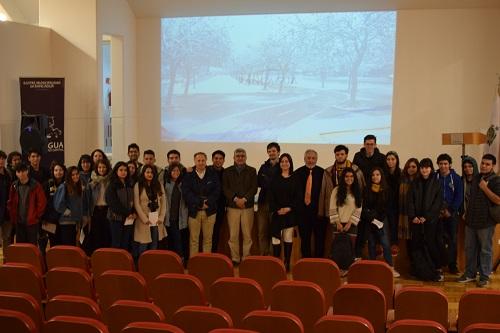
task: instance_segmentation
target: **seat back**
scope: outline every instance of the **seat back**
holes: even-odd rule
[[[100,305],[102,310],[105,311],[117,300],[127,300],[146,301],[148,300],[146,288],[146,283],[143,277],[137,272],[114,270],[108,270],[96,278],[95,279],[95,283]]]
[[[68,295],[81,296],[94,299],[95,298],[92,280],[89,274],[85,271],[79,268],[65,267],[57,267],[48,271],[46,277],[47,293],[49,299],[55,296],[64,294]]]
[[[461,297],[459,303],[457,326],[459,333],[462,333],[467,326],[477,323],[493,323],[497,324],[500,323],[500,303],[500,290],[482,290],[476,289],[465,292]]]
[[[175,313],[173,317],[173,324],[186,332],[193,333],[205,333],[218,328],[231,328],[233,325],[230,317],[224,310],[206,306],[184,306]]]
[[[232,328],[226,328],[222,329],[215,329],[210,331],[209,333],[260,333],[252,330],[239,329],[233,328]]]
[[[38,330],[41,329],[41,325],[43,322],[43,314],[40,305],[31,295],[23,293],[17,292],[0,292],[0,309],[16,311],[26,314],[33,322],[35,326]]]
[[[5,263],[23,263],[32,265],[42,276],[45,272],[45,266],[43,258],[40,251],[38,247],[32,244],[26,243],[16,243],[8,246],[5,255]]]
[[[157,305],[164,313],[167,322],[171,322],[173,316],[176,311],[182,307],[188,305],[207,305],[201,281],[196,277],[186,274],[165,273],[159,276],[153,281],[149,289],[150,295],[153,299],[153,303]]]
[[[246,278],[233,278],[221,278],[217,280],[212,284],[210,294],[210,302],[212,306],[219,308],[225,311],[230,315],[235,327],[241,327],[242,320],[248,313],[254,310],[264,310],[265,308],[262,288],[253,280]]]
[[[339,269],[335,262],[329,259],[323,258],[303,258],[296,262],[293,268],[292,273],[294,280],[307,281],[315,283],[321,287],[325,296],[325,300],[327,308],[331,307],[333,300],[333,295],[337,288],[340,287],[341,282]]]
[[[152,322],[134,322],[127,325],[122,331],[122,333],[185,333],[182,329],[172,325],[164,323]]]
[[[353,333],[374,333],[374,329],[369,321],[363,318],[358,316],[342,315],[328,315],[319,319],[314,328],[314,333],[328,333],[332,332]]]
[[[283,262],[277,258],[268,256],[247,256],[241,263],[239,267],[239,276],[255,280],[262,287],[264,294],[264,302],[267,307],[271,302],[271,295],[272,289],[276,283],[287,279],[286,271]]]
[[[105,316],[107,325],[110,333],[119,333],[129,324],[135,322],[162,322],[166,320],[161,310],[155,305],[148,302],[124,300],[118,300],[106,310]]]
[[[333,315],[349,315],[362,317],[369,321],[372,325],[375,333],[385,333],[386,317],[386,308],[384,295],[380,289],[372,285],[364,284],[346,284],[337,289],[334,295],[333,302]]]
[[[107,327],[101,322],[95,319],[89,318],[78,317],[70,316],[56,316],[45,323],[44,328],[44,332],[57,333],[69,333],[67,332],[76,333],[108,333]]]
[[[129,252],[125,250],[121,249],[109,248],[102,248],[97,250],[92,254],[91,261],[92,270],[94,277],[94,279],[99,276],[103,273],[108,270],[113,270],[134,271],[134,266],[133,259]]]
[[[78,268],[83,270],[89,272],[90,267],[89,263],[89,259],[85,253],[82,249],[76,246],[58,245],[50,248],[49,249],[46,254],[47,270],[50,270],[57,267],[69,267]]]
[[[232,262],[227,256],[216,253],[198,253],[189,259],[188,264],[188,272],[199,279],[203,283],[206,298],[209,299],[210,287],[217,279],[224,277],[233,277],[234,275]]]
[[[10,263],[0,266],[0,291],[22,292],[31,295],[40,305],[45,298],[45,286],[44,288],[42,277],[38,270],[29,264],[17,263]]]
[[[45,309],[45,315],[47,320],[51,319],[57,316],[72,316],[90,318],[98,320],[102,320],[102,313],[97,303],[93,300],[85,297],[66,295],[59,295],[50,299],[47,303]]]
[[[448,315],[448,300],[445,294],[438,288],[422,286],[407,286],[409,287],[404,287],[397,292],[395,298],[395,320],[409,319],[430,320],[440,323],[443,327],[448,328],[449,326]]]
[[[21,312],[12,310],[0,309],[0,326],[3,332],[29,333],[37,333],[38,329],[29,316]]]
[[[304,327],[305,333],[313,332],[313,327],[317,320],[326,314],[327,310],[325,304],[325,298],[322,289],[314,283],[305,281],[280,281],[272,289],[271,310],[290,312],[299,317]]]
[[[350,266],[347,278],[348,283],[353,283],[370,284],[378,287],[383,292],[385,297],[387,310],[393,308],[394,286],[393,279],[394,281],[392,269],[387,263],[381,261],[369,260],[359,260]]]
[[[279,311],[256,310],[249,313],[243,320],[242,327],[246,329],[254,330],[261,333],[274,333],[278,332],[297,333],[303,333],[304,331],[303,325],[298,317],[290,313]]]
[[[140,255],[138,265],[138,271],[145,279],[148,285],[149,286],[156,277],[164,273],[173,273],[182,274],[184,273],[184,269],[181,258],[174,252],[166,250],[148,250]]]
[[[500,324],[476,323],[478,324],[472,324],[466,327],[463,332],[466,333],[496,333],[500,332]]]
[[[448,331],[440,324],[434,321],[426,320],[407,319],[403,319],[392,323],[386,333],[447,333]]]

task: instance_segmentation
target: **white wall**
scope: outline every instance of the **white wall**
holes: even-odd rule
[[[51,33],[50,29],[40,28],[24,24],[9,22],[0,22],[0,39],[1,43],[0,64],[0,148],[8,153],[13,150],[20,150],[19,142],[21,113],[20,104],[19,77],[42,76],[51,76],[52,71],[50,41]]]
[[[97,101],[97,69],[96,54],[97,50],[96,39],[96,0],[40,0],[40,25],[51,28],[52,76],[65,77],[65,158],[67,166],[76,164],[80,155],[98,146],[96,131],[98,118]]]
[[[497,39],[500,34],[500,9],[461,9],[457,10],[406,10],[398,12],[398,20],[391,145],[381,147],[381,151],[396,150],[403,161],[412,156],[419,158],[430,156],[433,160],[440,152],[448,152],[458,162],[461,152],[460,146],[441,146],[441,132],[472,132],[487,129],[496,85],[496,74],[500,69],[500,44]],[[257,167],[266,157],[265,144],[234,144],[174,143],[160,142],[160,115],[160,19],[137,19],[137,75],[138,87],[137,91],[138,109],[142,111],[138,129],[140,136],[139,144],[142,149],[154,148],[160,165],[164,165],[167,151],[172,148],[180,149],[186,164],[191,163],[193,153],[200,150],[209,153],[222,147],[229,155],[227,159],[231,164],[233,150],[238,146],[246,147],[248,154],[248,163]],[[333,145],[311,145],[319,154],[319,164],[325,166],[331,164],[333,157]],[[308,145],[284,145],[282,151],[291,153],[297,164]],[[480,150],[476,147],[467,148],[467,152],[477,155]],[[351,158],[359,146],[351,145]]]

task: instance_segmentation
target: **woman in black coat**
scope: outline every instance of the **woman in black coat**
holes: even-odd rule
[[[292,249],[293,235],[293,229],[297,224],[297,219],[296,215],[300,200],[300,191],[297,183],[296,178],[293,174],[293,162],[290,154],[284,153],[279,158],[280,173],[273,178],[270,188],[270,211],[272,215],[271,229],[273,250],[273,255],[280,258],[281,252],[281,242],[283,239],[284,247],[284,261],[286,270],[289,271],[290,267],[290,261]]]
[[[408,219],[410,223],[411,243],[411,252],[426,245],[434,266],[435,271],[440,269],[441,263],[440,251],[436,239],[436,229],[439,222],[439,216],[442,205],[442,192],[440,184],[435,178],[432,160],[425,158],[420,161],[419,172],[421,176],[414,180],[410,187],[408,194]]]

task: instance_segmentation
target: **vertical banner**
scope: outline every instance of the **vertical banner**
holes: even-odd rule
[[[53,160],[64,162],[64,78],[20,78],[21,124],[20,144],[24,155],[31,149],[38,149],[42,154],[42,164],[48,168]]]

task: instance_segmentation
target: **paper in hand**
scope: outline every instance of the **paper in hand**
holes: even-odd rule
[[[149,212],[148,219],[151,223],[152,226],[156,226],[158,221],[159,214],[158,211],[154,211],[156,212]]]
[[[376,225],[378,229],[382,229],[384,225],[384,223],[376,219],[375,218],[372,222],[373,225],[374,223],[375,227]]]
[[[135,220],[134,218],[126,218],[124,225],[126,226],[131,225],[133,225]]]

